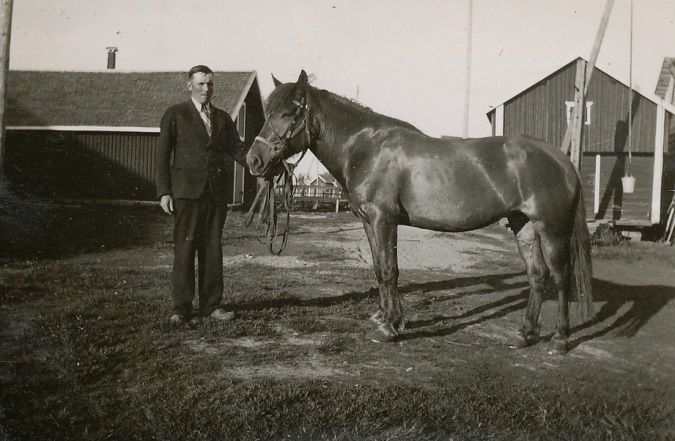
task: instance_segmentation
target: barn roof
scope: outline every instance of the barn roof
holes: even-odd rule
[[[162,114],[169,106],[189,99],[187,88],[187,76],[185,72],[122,72],[116,71],[94,72],[10,71],[8,75],[6,122],[7,128],[34,127],[89,127],[158,129]],[[251,87],[258,87],[256,71],[243,72],[215,72],[215,90],[213,102],[216,106],[224,109],[235,118]]]
[[[655,94],[661,98],[667,100],[666,95],[671,77],[675,77],[675,58],[665,57],[663,61],[662,67],[656,87]]]
[[[339,184],[335,178],[328,172],[324,172],[318,174],[317,178],[322,180],[326,183],[332,184],[333,185],[337,185]]]
[[[555,71],[550,74],[545,76],[541,79],[525,89],[520,91],[499,104],[495,105],[486,113],[489,115],[495,112],[496,108],[512,100],[548,78],[556,74],[578,60],[584,57],[578,57],[573,60],[556,69]],[[675,106],[666,102],[660,97],[656,95],[646,94],[640,91],[638,86],[634,85],[634,92],[655,103],[656,104],[662,104],[665,109],[671,113],[675,113]],[[611,75],[596,66],[593,68],[601,72],[627,87],[630,87],[628,83]]]

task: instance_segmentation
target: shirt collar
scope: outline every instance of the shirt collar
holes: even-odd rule
[[[199,113],[200,112],[202,111],[202,104],[198,102],[193,98],[191,96],[191,100],[195,106]],[[208,106],[208,107],[210,111],[210,103],[206,103],[205,105]]]

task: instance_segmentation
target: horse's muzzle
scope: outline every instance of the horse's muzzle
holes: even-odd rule
[[[284,171],[284,168],[280,161],[267,160],[260,155],[252,152],[253,148],[247,153],[246,160],[251,176],[267,178],[280,174]]]
[[[252,155],[250,150],[246,155],[246,160],[250,173],[254,176],[261,176],[265,168],[261,159],[256,155]]]

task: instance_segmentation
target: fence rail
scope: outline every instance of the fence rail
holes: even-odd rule
[[[345,192],[340,187],[308,185],[294,185],[293,200],[299,202],[314,202],[315,204],[322,203],[335,203],[335,210],[337,213],[341,202],[346,202],[347,200]],[[281,194],[282,190],[282,187],[278,186],[275,190],[277,194]]]

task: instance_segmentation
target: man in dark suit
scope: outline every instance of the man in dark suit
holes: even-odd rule
[[[190,319],[195,290],[195,254],[198,262],[199,315],[230,321],[235,313],[221,309],[223,290],[223,271],[221,237],[227,210],[226,195],[228,180],[225,171],[226,160],[234,159],[245,165],[246,150],[228,113],[212,105],[211,100],[214,90],[214,73],[206,66],[200,65],[192,68],[188,74],[188,89],[192,96],[188,101],[169,107],[162,118],[156,160],[156,172],[157,190],[161,207],[166,213],[174,216],[174,260],[172,274],[172,296],[173,308],[170,320],[171,324],[182,324]]]

